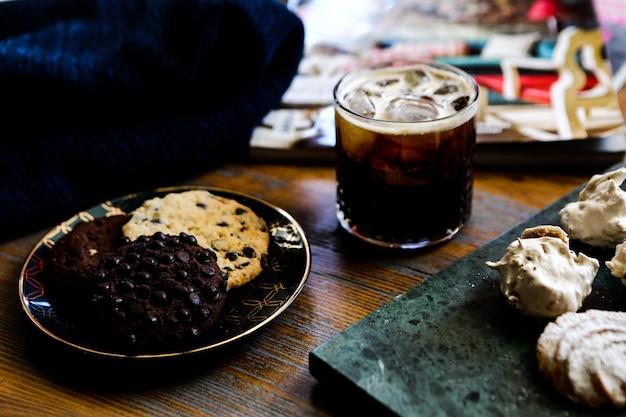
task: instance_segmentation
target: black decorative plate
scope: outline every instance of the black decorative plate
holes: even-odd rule
[[[111,357],[162,358],[211,350],[239,340],[262,328],[283,312],[296,298],[304,286],[310,271],[311,261],[310,248],[301,226],[285,211],[257,198],[237,192],[211,187],[172,187],[134,194],[108,201],[81,212],[52,229],[35,245],[25,262],[19,278],[19,293],[23,308],[29,318],[43,333],[61,343],[84,352]],[[114,214],[129,213],[138,207],[146,200],[173,192],[183,192],[192,189],[205,189],[214,194],[233,199],[249,207],[267,223],[271,237],[266,270],[248,284],[229,293],[221,320],[203,340],[176,351],[161,351],[130,354],[112,350],[87,337],[77,325],[64,319],[57,311],[48,298],[43,278],[45,273],[43,267],[53,245],[78,223]]]

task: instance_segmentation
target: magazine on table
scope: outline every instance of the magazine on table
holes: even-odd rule
[[[386,0],[308,0],[292,7],[302,19],[306,32],[306,50],[297,75],[283,98],[281,107],[270,113],[253,134],[251,157],[260,159],[332,161],[334,142],[333,88],[341,76],[349,70],[366,63],[399,58],[440,61],[462,68],[475,78],[480,89],[477,122],[477,164],[498,166],[564,166],[597,165],[602,168],[623,160],[626,149],[625,124],[617,93],[624,85],[624,57],[626,53],[626,4],[621,0]]]

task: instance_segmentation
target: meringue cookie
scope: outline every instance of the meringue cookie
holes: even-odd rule
[[[621,279],[622,284],[626,285],[626,242],[617,245],[615,249],[615,253],[612,259],[605,262],[605,264],[609,270],[612,275],[617,278]]]
[[[498,271],[500,275],[500,289],[509,303],[523,314],[534,317],[554,318],[566,312],[579,311],[584,300],[591,292],[591,286],[599,268],[599,261],[581,253],[577,255],[570,250],[567,239],[554,234],[536,237],[532,230],[527,229],[522,236],[532,236],[525,238],[519,238],[509,245],[503,257],[497,262],[486,261],[487,266]]]
[[[568,233],[570,238],[595,247],[613,247],[622,242],[626,239],[626,193],[619,187],[626,178],[626,168],[621,168],[602,174],[594,175],[584,189],[580,192],[578,201],[569,203],[559,211],[562,228]]]

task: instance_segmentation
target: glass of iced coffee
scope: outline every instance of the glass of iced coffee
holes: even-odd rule
[[[368,242],[385,247],[411,249],[426,247],[452,239],[469,220],[472,206],[474,149],[476,140],[475,117],[478,105],[478,88],[472,77],[460,69],[436,62],[399,61],[372,64],[349,72],[339,81],[334,90],[337,163],[337,216],[342,227],[350,233]]]

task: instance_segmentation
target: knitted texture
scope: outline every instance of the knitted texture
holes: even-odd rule
[[[0,3],[0,89],[4,106],[0,124],[0,241],[48,226],[102,201],[128,193],[180,182],[226,162],[246,156],[252,131],[269,111],[276,107],[294,77],[303,52],[304,31],[301,21],[281,4],[274,0],[22,0]]]

